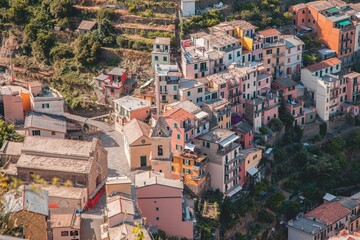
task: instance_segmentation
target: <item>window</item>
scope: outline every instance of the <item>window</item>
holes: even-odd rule
[[[203,91],[203,89],[202,88],[198,88],[198,93],[202,93]]]
[[[55,131],[53,131],[52,130],[51,135],[56,135]]]
[[[70,231],[70,236],[78,236],[79,234],[78,230],[74,230]]]
[[[181,138],[180,134],[177,134],[177,139],[180,139]]]
[[[67,231],[61,231],[61,236],[69,236],[69,232]]]
[[[156,217],[156,220],[159,221],[159,217]]]
[[[187,93],[187,96],[190,96],[191,94],[191,92],[189,90]]]
[[[232,54],[229,55],[229,60],[232,60]]]
[[[175,129],[179,127],[178,126],[177,123],[174,123],[174,127]]]
[[[206,148],[210,148],[210,143],[208,142],[206,142]]]
[[[157,56],[155,56],[155,61],[158,61],[159,59],[159,57]]]
[[[156,207],[156,211],[159,211],[159,207]]]
[[[167,62],[165,61],[167,61],[167,57],[165,56],[163,57],[163,61]]]
[[[40,130],[32,130],[32,136],[40,136],[41,135]]]
[[[162,145],[158,145],[158,156],[163,156],[163,146]]]
[[[237,57],[240,57],[240,51],[237,51]]]
[[[198,74],[196,72],[195,77],[196,78],[198,78]]]
[[[42,108],[45,109],[45,108],[49,108],[49,103],[45,103],[47,104],[42,104]]]
[[[194,70],[197,70],[198,68],[198,64],[194,64]]]
[[[271,63],[271,59],[267,59],[267,64],[270,64]]]
[[[174,92],[175,91],[177,91],[177,86],[175,84],[173,87]]]

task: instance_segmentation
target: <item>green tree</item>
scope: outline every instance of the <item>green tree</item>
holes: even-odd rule
[[[37,35],[37,39],[32,44],[32,52],[35,58],[40,62],[49,59],[50,53],[51,48],[54,46],[54,39],[52,33],[46,31],[42,31],[42,29]]]
[[[10,7],[7,12],[9,19],[14,22],[18,24],[22,24],[22,25],[27,23],[31,15],[30,12],[30,5],[28,0],[10,0],[9,3]]]
[[[95,64],[98,58],[101,46],[94,33],[89,32],[85,34],[78,37],[75,42],[75,56],[78,62],[79,62],[84,65],[91,64]]]
[[[289,220],[293,218],[297,215],[300,210],[300,205],[299,203],[294,201],[288,200],[289,201],[284,201],[281,207],[281,211],[285,216],[287,220]]]
[[[71,16],[73,12],[73,2],[70,0],[51,0],[50,3],[50,12],[55,18],[59,20]]]
[[[281,206],[283,203],[285,199],[285,197],[282,193],[278,192],[274,193],[273,193],[266,202],[266,205],[271,209],[274,211],[279,211]]]
[[[325,136],[327,132],[327,124],[328,123],[324,122],[320,124],[319,127],[319,132],[320,136],[325,137]]]

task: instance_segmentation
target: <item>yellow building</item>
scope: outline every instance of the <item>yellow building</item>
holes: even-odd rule
[[[189,188],[197,195],[201,195],[206,189],[207,184],[209,177],[208,173],[206,170],[208,162],[208,158],[204,155],[200,155],[193,152],[189,150],[185,150],[180,156],[174,156],[172,163],[172,174],[174,179],[183,179],[185,185]]]

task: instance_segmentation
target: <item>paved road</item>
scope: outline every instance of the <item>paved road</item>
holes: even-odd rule
[[[114,129],[108,124],[104,122],[97,121],[90,118],[87,118],[80,116],[68,113],[64,113],[64,116],[68,118],[69,119],[84,123],[86,120],[86,123],[97,127],[106,133],[114,131]]]

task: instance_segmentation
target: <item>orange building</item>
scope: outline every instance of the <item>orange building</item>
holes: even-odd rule
[[[352,62],[355,51],[355,40],[356,30],[355,23],[353,20],[353,15],[354,13],[351,8],[346,8],[342,6],[336,6],[327,1],[315,1],[313,2],[298,4],[290,7],[289,10],[293,15],[293,23],[296,27],[298,31],[303,31],[307,32],[311,31],[317,34],[317,36],[321,39],[323,43],[336,52],[338,58],[341,59],[343,64],[350,63]]]
[[[191,189],[191,191],[197,195],[203,193],[206,189],[209,178],[209,174],[206,170],[208,162],[208,158],[204,155],[200,155],[193,152],[189,150],[185,150],[180,156],[174,156],[172,164],[172,174],[174,179],[183,179],[184,183],[187,187]]]

